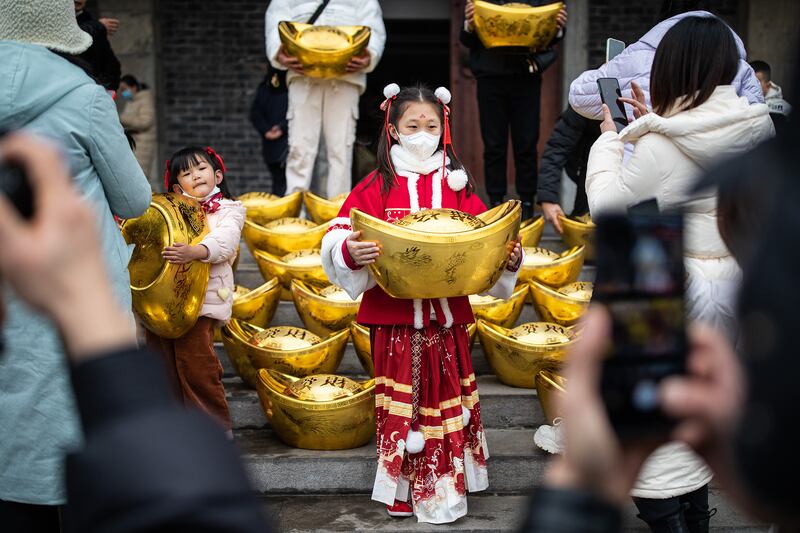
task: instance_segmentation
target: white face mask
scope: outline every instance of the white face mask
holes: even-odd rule
[[[399,134],[399,143],[404,149],[421,161],[427,160],[435,152],[439,145],[440,135],[434,135],[427,132],[418,132],[410,135]]]

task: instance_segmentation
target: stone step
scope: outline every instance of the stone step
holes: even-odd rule
[[[495,376],[487,375],[477,377],[478,389],[481,405],[481,415],[484,428],[532,428],[544,423],[544,417],[535,390],[510,387],[499,382]],[[227,399],[231,414],[234,429],[252,429],[268,427],[269,424],[264,414],[256,391],[249,389],[238,377],[224,378]]]
[[[266,514],[271,518],[276,530],[291,533],[369,532],[374,531],[403,533],[408,532],[454,531],[462,533],[502,533],[519,531],[529,504],[528,496],[516,494],[494,494],[477,493],[468,497],[468,515],[453,523],[445,525],[420,524],[413,518],[403,519],[388,517],[382,504],[370,500],[368,496],[336,495],[280,495],[262,497]],[[758,525],[731,505],[720,491],[712,489],[709,499],[711,507],[717,507],[718,513],[712,518],[710,531],[715,533],[730,532],[752,533],[765,531],[765,526]],[[636,510],[632,503],[624,508],[623,532],[646,532],[650,529],[636,517]]]
[[[348,450],[326,451],[297,449],[284,444],[268,429],[234,430],[235,439],[241,450],[242,460],[253,487],[258,493],[324,493],[348,493],[367,494],[371,492],[376,470],[376,452],[374,440],[363,447]],[[524,428],[509,429],[486,429],[486,435],[491,458],[488,462],[490,487],[493,492],[523,492],[528,490],[541,478],[547,454],[536,448],[533,442],[534,429]]]

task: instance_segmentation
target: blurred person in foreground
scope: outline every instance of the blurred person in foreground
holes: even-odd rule
[[[0,141],[0,163],[11,162],[26,169],[33,190],[35,210],[31,221],[24,221],[4,194],[0,196],[0,274],[21,298],[38,311],[50,317],[58,327],[68,356],[72,383],[85,435],[84,449],[66,458],[68,504],[61,513],[61,531],[131,533],[177,531],[208,532],[264,532],[269,530],[234,449],[219,426],[203,414],[179,408],[169,390],[164,369],[156,357],[138,349],[128,315],[116,298],[103,258],[93,211],[76,189],[55,146],[24,134],[13,134]],[[16,524],[1,513],[3,532],[40,531],[34,526]]]

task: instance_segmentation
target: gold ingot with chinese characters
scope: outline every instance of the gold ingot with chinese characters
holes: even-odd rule
[[[341,362],[349,335],[349,328],[322,338],[305,329],[289,326],[278,326],[257,331],[247,339],[245,350],[254,369],[269,368],[295,376],[305,376],[317,373],[334,373]]]
[[[315,78],[333,78],[342,76],[346,74],[346,67],[350,59],[361,54],[369,43],[371,32],[368,26],[335,26],[313,25],[286,21],[282,21],[277,25],[281,42],[289,55],[296,57],[303,66],[303,75]]]
[[[318,224],[308,220],[294,217],[288,217],[272,221],[262,226],[250,220],[246,220],[243,230],[243,236],[251,252],[261,250],[279,256],[305,249],[319,248],[323,237],[328,227],[328,223]]]
[[[474,20],[475,30],[480,40],[486,48],[507,47],[523,48],[529,53],[539,51],[548,47],[558,33],[557,15],[564,6],[561,2],[535,7],[520,2],[508,3],[502,5],[482,0],[474,0]]]

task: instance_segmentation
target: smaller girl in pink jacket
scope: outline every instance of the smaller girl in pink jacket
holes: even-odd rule
[[[167,163],[165,186],[167,191],[182,194],[198,201],[206,213],[209,229],[207,236],[197,245],[176,242],[164,248],[162,255],[169,263],[181,264],[198,261],[211,263],[209,282],[200,316],[195,326],[178,339],[164,339],[147,330],[146,334],[148,347],[163,357],[175,392],[184,405],[199,408],[220,421],[230,433],[231,427],[230,415],[222,382],[223,370],[213,348],[213,326],[229,321],[231,314],[234,285],[232,265],[235,259],[245,218],[245,209],[240,202],[231,200],[224,179],[225,166],[221,157],[211,148],[189,147],[176,152]]]

